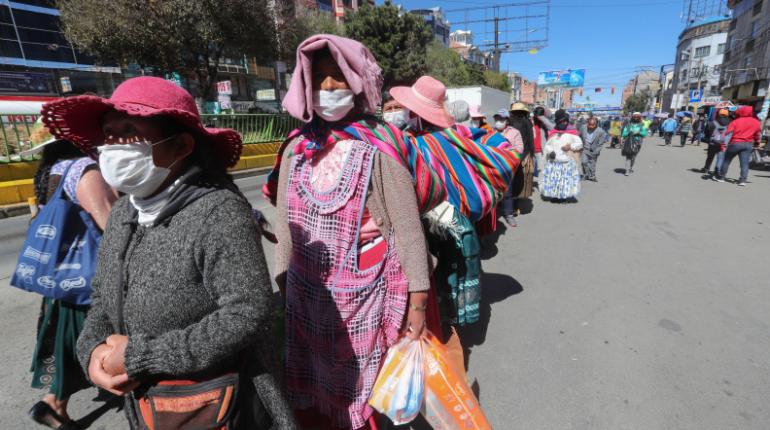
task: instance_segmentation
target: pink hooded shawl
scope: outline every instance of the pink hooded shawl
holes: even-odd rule
[[[309,123],[313,116],[312,62],[314,52],[322,49],[327,48],[342,72],[350,88],[357,97],[363,101],[361,107],[365,113],[373,114],[381,101],[381,89],[383,82],[381,70],[371,52],[362,44],[354,40],[338,36],[326,34],[320,34],[309,37],[297,47],[296,64],[289,89],[281,104],[292,116]]]

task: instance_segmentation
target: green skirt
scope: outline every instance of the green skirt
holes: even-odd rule
[[[55,395],[57,400],[63,400],[68,398],[76,392],[90,386],[78,361],[76,354],[76,343],[84,324],[89,306],[76,305],[45,297],[42,302],[40,315],[38,323],[37,340],[31,368],[33,374],[32,387],[46,389],[50,393]]]
[[[428,234],[428,241],[431,251],[438,258],[438,264],[434,272],[436,289],[438,296],[439,306],[442,322],[460,326],[476,323],[479,319],[481,288],[480,278],[481,274],[480,243],[472,223],[465,217],[455,211],[454,226],[445,236],[434,234]]]

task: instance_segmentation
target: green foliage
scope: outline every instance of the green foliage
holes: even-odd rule
[[[458,53],[446,47],[438,41],[434,41],[428,46],[427,53],[427,59],[428,67],[427,74],[439,80],[449,87],[458,86],[484,85],[484,77],[484,73],[478,65],[467,64]]]
[[[426,47],[433,38],[432,32],[421,17],[407,13],[399,13],[399,9],[387,1],[381,6],[371,6],[366,3],[356,12],[349,11],[346,13],[345,34],[349,37],[359,41],[369,48],[383,71],[384,83],[384,89],[396,85],[411,84],[426,72]]]
[[[196,74],[201,85],[200,94],[205,100],[213,98],[213,85],[217,80],[219,63],[225,58],[241,59],[244,55],[261,59],[271,59],[276,57],[276,22],[266,0],[58,0],[57,4],[66,38],[77,47],[105,62],[115,62],[119,64],[135,63],[144,66],[152,66],[163,72],[188,70]]]
[[[628,114],[635,112],[643,112],[647,111],[651,96],[648,92],[643,92],[633,95],[629,96],[626,100],[624,106],[624,113]]]
[[[329,13],[316,10],[304,9],[300,9],[294,14],[292,10],[284,15],[289,17],[282,22],[280,33],[281,43],[281,47],[280,58],[292,62],[295,58],[296,49],[300,43],[309,37],[316,34],[332,34],[344,36],[344,27],[338,24],[333,15]],[[289,4],[292,2],[285,2]]]
[[[502,73],[496,72],[487,69],[484,73],[484,79],[487,86],[507,92],[511,92],[511,85],[507,75]]]

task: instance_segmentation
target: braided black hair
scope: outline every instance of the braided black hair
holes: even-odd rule
[[[34,178],[34,191],[38,205],[43,205],[48,201],[50,172],[53,165],[58,161],[83,157],[83,153],[78,150],[73,144],[65,140],[59,140],[47,145],[43,148],[42,155],[38,168]]]

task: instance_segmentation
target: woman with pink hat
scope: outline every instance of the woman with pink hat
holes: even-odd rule
[[[476,128],[482,129],[488,132],[492,132],[493,130],[491,126],[486,122],[486,117],[484,113],[480,112],[480,105],[471,105],[469,113],[471,120],[471,127]]]
[[[410,150],[396,126],[381,124],[372,115],[381,102],[382,72],[369,50],[357,41],[332,35],[315,35],[301,43],[297,50],[297,65],[283,106],[293,116],[308,123],[291,134],[280,150],[279,160],[264,191],[275,202],[277,211],[276,280],[285,298],[285,341],[286,379],[290,400],[302,426],[329,429],[367,429],[373,421],[373,411],[367,402],[384,355],[402,334],[417,340],[426,329],[427,291],[430,285],[430,260],[420,220],[421,207],[428,209],[445,198],[438,178],[427,169],[425,175],[412,173],[428,166],[411,164],[402,155]],[[434,178],[431,186],[442,191],[434,195],[421,193],[426,178]]]
[[[474,224],[491,213],[508,186],[518,163],[515,152],[508,149],[509,144],[501,135],[498,141],[508,146],[503,147],[475,142],[467,128],[455,124],[454,118],[447,113],[444,107],[446,92],[445,85],[431,76],[421,76],[412,87],[392,87],[389,94],[409,111],[410,119],[409,135],[436,171],[440,172],[447,190],[447,201],[427,215],[433,231],[438,230],[449,234],[429,234],[431,249],[438,257],[439,265],[436,271],[437,291],[442,298],[442,318],[451,324],[462,325],[474,323],[478,320],[480,293],[480,265],[478,236]],[[482,133],[486,136],[499,135],[495,133]]]
[[[43,106],[42,119],[55,137],[71,141],[85,153],[97,159],[106,182],[124,196],[114,204],[99,247],[97,270],[92,282],[92,305],[77,343],[78,358],[92,383],[126,399],[125,411],[131,428],[163,427],[170,414],[203,427],[265,428],[267,422],[253,422],[256,416],[268,417],[279,428],[294,428],[293,417],[267,363],[272,362],[270,318],[272,297],[268,273],[251,206],[225,171],[236,163],[243,147],[240,136],[233,130],[203,127],[193,96],[164,78],[142,77],[124,81],[109,99],[86,95],[62,99]],[[205,409],[211,405],[186,403],[180,410],[177,402],[168,403],[162,412],[153,407],[159,390],[172,399],[206,392],[214,386],[231,391],[233,402],[221,402],[221,415]],[[257,399],[272,399],[263,404]]]

